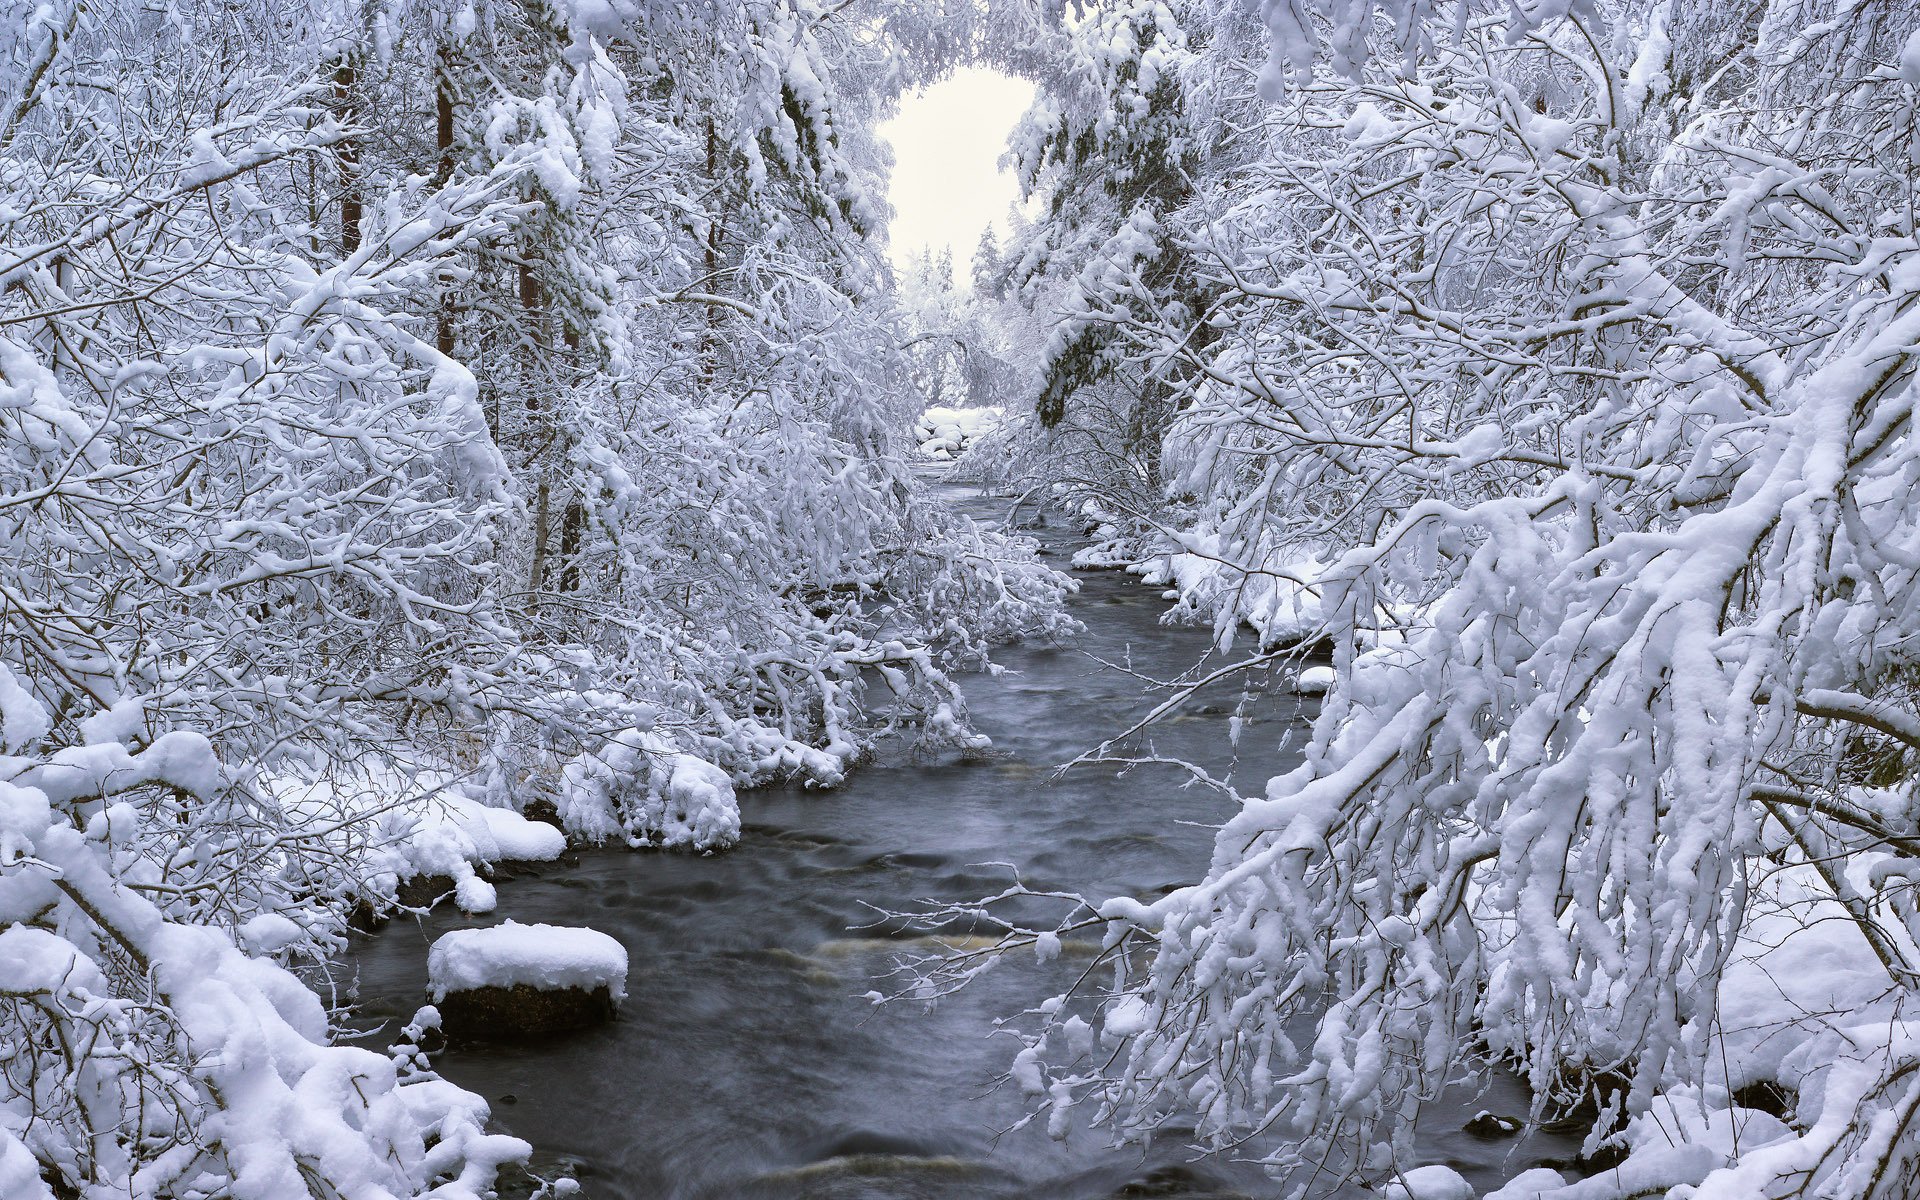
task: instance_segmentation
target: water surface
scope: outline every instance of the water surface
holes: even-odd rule
[[[1183,676],[1208,654],[1208,632],[1160,625],[1165,600],[1124,573],[1082,573],[1074,610],[1087,632],[1069,645],[1009,647],[998,655],[1006,674],[966,680],[972,718],[996,743],[993,756],[923,758],[891,749],[831,793],[778,787],[742,794],[744,837],[733,852],[710,856],[587,851],[504,882],[497,913],[473,919],[448,911],[391,925],[352,956],[366,1014],[404,1018],[424,999],[426,944],[447,929],[512,920],[593,926],[619,939],[630,953],[629,997],[614,1025],[539,1045],[462,1047],[435,1056],[437,1070],[492,1102],[496,1125],[533,1143],[539,1173],[571,1172],[599,1200],[1022,1198],[1268,1196],[1276,1189],[1251,1163],[1200,1158],[1176,1135],[1124,1149],[1083,1128],[1056,1142],[1037,1123],[1008,1134],[1028,1109],[1015,1087],[997,1083],[1017,1046],[995,1023],[1064,988],[1088,963],[1073,947],[1044,968],[1023,952],[952,998],[874,1006],[864,996],[910,944],[879,914],[990,894],[1008,883],[1012,863],[1032,887],[1149,896],[1194,880],[1208,861],[1212,828],[1229,815],[1227,800],[1166,767],[1082,767],[1058,779],[1051,769],[1118,732],[1164,697],[1150,682]],[[1312,704],[1283,693],[1247,699],[1243,684],[1221,683],[1151,731],[1153,750],[1194,762],[1250,792],[1293,762]],[[1422,1125],[1427,1161],[1449,1161],[1487,1188],[1568,1143],[1477,1142],[1459,1128],[1479,1107],[1523,1111],[1519,1089],[1506,1083],[1486,1098],[1432,1106]],[[976,519],[998,521],[1008,502],[954,492]],[[1034,530],[1062,565],[1076,542],[1068,530]],[[1245,721],[1238,749],[1228,743],[1227,722],[1237,708]]]

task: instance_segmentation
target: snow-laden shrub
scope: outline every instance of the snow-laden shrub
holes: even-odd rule
[[[1597,1100],[1594,1136],[1629,1152],[1620,1168],[1542,1195],[1903,1199],[1920,1186],[1920,1082],[1916,1046],[1919,698],[1912,650],[1920,523],[1913,437],[1920,278],[1915,212],[1920,42],[1913,8],[1783,0],[1759,5],[1462,6],[1460,21],[1415,4],[1261,3],[1257,32],[1238,5],[1152,6],[1209,33],[1208,62],[1183,80],[1236,131],[1155,225],[1192,264],[1205,305],[1148,269],[1115,269],[1077,319],[1116,369],[1187,382],[1163,445],[1164,504],[1195,516],[1187,549],[1229,559],[1242,579],[1309,559],[1336,676],[1299,766],[1241,801],[1202,880],[1154,901],[1106,900],[1075,920],[1105,929],[1109,975],[1088,1054],[1085,1006],[1053,1004],[1017,1070],[1055,1113],[1083,1099],[1128,1135],[1191,1119],[1219,1146],[1254,1128],[1287,1135],[1274,1169],[1339,1167],[1381,1184],[1412,1161],[1412,1118],[1452,1075],[1501,1062],[1525,1070],[1544,1110]],[[1793,1089],[1788,1118],[1759,1120],[1733,1093],[1759,1081]],[[1127,410],[1089,382],[1061,406],[1118,425]],[[1104,215],[1112,239],[1142,226],[1120,210]],[[1057,100],[1091,120],[1103,101]]]
[[[603,838],[627,832],[640,839],[656,839],[662,845],[704,850],[729,846],[739,838],[740,819],[732,782],[725,772],[698,757],[674,750],[671,744],[653,734],[630,730],[609,740],[606,750],[582,755],[563,774],[560,813],[567,825],[593,837]]]
[[[721,845],[737,826],[731,788],[786,773],[832,783],[890,722],[969,745],[952,668],[977,664],[987,639],[1059,627],[1063,581],[1017,544],[983,537],[919,499],[898,438],[910,402],[894,368],[898,316],[876,292],[869,179],[841,146],[832,29],[786,0],[719,6],[333,6],[62,1],[0,7],[0,546],[0,887],[22,964],[0,1030],[0,1180],[42,1175],[58,1195],[470,1195],[523,1146],[480,1136],[484,1104],[376,1055],[330,1047],[320,1002],[277,962],[320,978],[357,906],[389,907],[400,878],[447,874],[471,911],[494,903],[477,863],[558,853],[558,836],[487,811],[603,788],[581,823],[641,844]],[[174,772],[219,756],[218,777]],[[866,671],[896,706],[867,702]]]
[[[45,727],[49,716],[17,689],[0,706],[9,732],[0,763],[0,1027],[0,1175],[9,1197],[195,1195],[278,1198],[350,1180],[386,1196],[484,1197],[500,1165],[525,1159],[525,1142],[485,1132],[486,1102],[421,1072],[410,1048],[390,1056],[331,1042],[321,998],[271,955],[295,942],[313,945],[310,931],[280,916],[269,929],[251,866],[209,843],[200,855],[155,856],[180,824],[228,795],[226,773],[205,738],[185,732],[162,735],[140,750],[105,740],[43,756],[20,754],[19,731]],[[238,929],[208,914],[258,912]],[[250,823],[239,813],[229,835]]]

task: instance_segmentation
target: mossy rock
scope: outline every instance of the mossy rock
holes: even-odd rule
[[[589,1028],[612,1020],[617,1010],[608,987],[543,989],[519,983],[508,986],[487,986],[451,992],[437,1003],[445,1032],[450,1039],[496,1041],[550,1037]]]

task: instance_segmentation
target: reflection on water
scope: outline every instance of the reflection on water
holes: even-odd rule
[[[989,895],[1008,883],[1010,862],[1033,888],[1153,895],[1196,878],[1228,802],[1167,768],[1050,770],[1135,720],[1158,699],[1140,677],[1172,678],[1191,670],[1210,646],[1206,631],[1162,627],[1159,593],[1122,574],[1086,573],[1075,606],[1088,631],[1070,647],[1010,647],[999,655],[1009,673],[969,680],[970,709],[1000,756],[933,761],[885,754],[833,793],[771,788],[742,795],[744,835],[736,851],[711,857],[594,850],[527,872],[500,889],[500,911],[480,920],[440,911],[420,924],[395,922],[352,956],[367,1015],[405,1018],[424,999],[426,944],[446,929],[505,920],[590,925],[619,939],[630,953],[629,997],[614,1025],[556,1042],[443,1051],[435,1063],[446,1076],[492,1101],[496,1124],[536,1146],[536,1171],[572,1171],[599,1200],[706,1198],[1040,1198],[1266,1196],[1274,1189],[1249,1163],[1196,1158],[1178,1136],[1118,1150],[1085,1128],[1056,1143],[1036,1124],[1013,1130],[1027,1110],[1017,1090],[997,1083],[1016,1046],[995,1024],[1063,988],[1083,970],[1094,947],[1069,945],[1048,965],[1015,952],[956,997],[875,1007],[862,998],[898,956],[939,949],[931,939],[892,936],[880,913]],[[1243,685],[1226,682],[1149,735],[1154,750],[1197,763],[1249,792],[1292,761],[1282,742],[1300,743],[1310,708],[1290,695],[1256,698],[1235,760],[1225,732]],[[1458,1131],[1480,1106],[1517,1112],[1525,1100],[1508,1085],[1476,1103],[1434,1106],[1426,1122],[1429,1153],[1487,1187],[1569,1144],[1481,1143]],[[964,501],[981,518],[1004,510],[1004,502]],[[937,940],[967,946],[967,930]]]

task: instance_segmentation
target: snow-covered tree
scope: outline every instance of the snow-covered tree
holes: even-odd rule
[[[1062,576],[920,496],[900,451],[915,400],[877,255],[870,126],[886,84],[837,99],[835,74],[874,53],[828,6],[772,0],[747,6],[76,1],[0,7],[0,1194],[39,1196],[482,1196],[525,1144],[484,1133],[485,1103],[431,1076],[409,1046],[385,1054],[335,1045],[318,985],[352,914],[385,911],[438,792],[464,804],[552,799],[577,834],[706,850],[738,835],[733,786],[786,775],[832,784],[885,728],[913,723],[931,740],[975,746],[953,675],[997,640],[1061,628]],[[485,885],[461,888],[462,903],[491,904]]]
[[[282,39],[315,32],[306,15],[259,6],[210,11],[74,4],[15,11],[0,141],[0,687],[0,1074],[0,1181],[8,1195],[306,1194],[309,1180],[363,1179],[393,1195],[479,1195],[524,1145],[482,1134],[485,1103],[382,1054],[331,1045],[321,1000],[273,960],[329,948],[361,880],[336,828],[289,814],[260,776],[272,762],[363,757],[386,741],[373,712],[449,703],[465,667],[508,644],[489,604],[486,560],[507,493],[471,378],[407,313],[464,251],[504,231],[524,158],[507,154],[492,172],[442,183],[402,179],[363,206],[351,250],[326,231],[337,208],[312,202],[351,132],[330,110],[324,38],[289,56]]]
[[[1262,3],[1267,44],[1246,39],[1244,14],[1221,5],[1207,49],[1219,106],[1265,95],[1258,144],[1152,228],[1191,258],[1212,299],[1197,313],[1115,299],[1073,315],[1137,360],[1176,359],[1187,371],[1163,449],[1168,493],[1193,497],[1178,547],[1209,563],[1223,641],[1281,592],[1297,620],[1268,632],[1333,646],[1338,677],[1300,766],[1249,798],[1221,830],[1207,878],[1150,904],[1114,900],[1074,919],[1103,929],[1114,970],[1093,1049],[1061,1006],[1017,1071],[1057,1107],[1091,1096],[1117,1129],[1138,1133],[1194,1109],[1218,1145],[1258,1128],[1291,1135],[1277,1169],[1313,1164],[1380,1175],[1405,1164],[1418,1107],[1473,1060],[1519,1064],[1547,1109],[1598,1093],[1627,1163],[1569,1195],[1904,1197],[1920,1185],[1913,875],[1920,846],[1911,770],[1920,730],[1912,689],[1914,348],[1920,341],[1920,241],[1916,240],[1920,34],[1906,5],[1767,4],[1464,6]],[[1732,1092],[1765,1080],[1796,1096],[1786,1125],[1734,1105]],[[1817,960],[1849,982],[1809,980]]]

